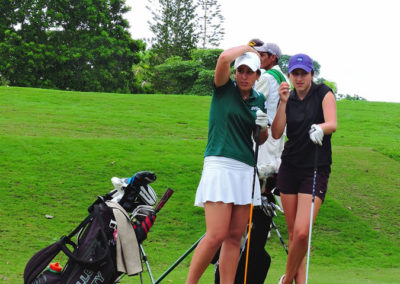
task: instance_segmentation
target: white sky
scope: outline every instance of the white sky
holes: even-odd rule
[[[278,44],[284,54],[292,55],[298,53],[306,53],[321,64],[321,76],[328,80],[337,83],[339,93],[352,95],[356,94],[370,101],[400,102],[400,91],[396,79],[400,78],[400,21],[398,0],[288,0],[284,1],[252,0],[219,0],[224,18],[225,37],[219,48],[223,49],[247,43],[251,38],[259,38],[265,42],[274,42]],[[133,39],[138,39],[152,37],[147,21],[152,19],[151,13],[145,8],[148,0],[127,0],[126,2],[132,9],[126,16],[130,23],[130,31]]]

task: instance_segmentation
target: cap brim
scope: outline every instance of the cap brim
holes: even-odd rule
[[[309,67],[302,64],[296,64],[289,68],[288,73],[290,73],[294,70],[297,69],[301,69],[307,72],[308,73],[310,73],[312,70],[313,69]]]
[[[262,47],[264,46],[253,46],[254,49],[259,52],[265,52],[264,48]]]
[[[243,65],[247,66],[248,67],[254,72],[255,72],[259,69],[257,67],[252,64],[249,64],[245,62],[241,63],[239,64],[241,65],[239,65],[234,69],[236,69]]]

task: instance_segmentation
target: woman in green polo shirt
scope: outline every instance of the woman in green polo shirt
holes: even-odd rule
[[[234,282],[239,255],[241,239],[245,231],[249,216],[250,204],[253,200],[255,205],[260,205],[260,191],[259,184],[255,182],[254,197],[252,201],[252,184],[254,169],[254,157],[252,137],[257,124],[261,127],[259,140],[261,145],[267,138],[267,120],[265,106],[265,97],[253,89],[254,84],[260,75],[260,60],[256,51],[248,45],[244,45],[225,50],[219,57],[215,70],[214,87],[210,109],[208,139],[206,150],[202,175],[196,194],[195,205],[204,207],[206,222],[206,234],[197,247],[192,259],[186,284],[198,283],[201,276],[220,247],[219,266],[221,284]],[[230,79],[231,73],[230,65],[235,60],[234,69],[235,82]]]

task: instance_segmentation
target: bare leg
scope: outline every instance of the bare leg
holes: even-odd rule
[[[282,201],[285,213],[289,236],[289,251],[285,276],[283,283],[286,284],[291,284],[295,279],[297,284],[305,284],[305,256],[307,252],[308,245],[309,227],[311,204],[312,195],[306,194],[300,194],[297,195],[281,194]],[[315,220],[322,202],[317,196],[314,203],[314,215],[313,220]]]
[[[206,225],[206,235],[200,242],[197,247],[192,258],[187,279],[185,284],[196,284],[210,263],[221,244],[228,234],[229,226],[231,219],[231,214],[233,205],[220,202],[206,202],[204,206]]]
[[[233,206],[231,220],[228,235],[224,241],[223,241],[219,260],[220,278],[220,284],[230,284],[234,283],[238,262],[240,250],[241,239],[243,235],[246,228],[248,222],[249,216],[250,205],[244,205],[242,206]]]

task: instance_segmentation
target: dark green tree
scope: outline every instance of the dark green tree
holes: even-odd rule
[[[200,31],[199,35],[202,48],[217,47],[224,37],[225,31],[223,26],[224,18],[221,13],[221,7],[217,0],[198,0],[198,5],[200,10],[199,25]]]
[[[190,51],[197,46],[198,38],[198,34],[196,33],[197,25],[195,13],[197,6],[192,0],[149,0],[150,5],[146,7],[152,12],[153,22],[149,21],[150,30],[156,35],[152,39],[152,48],[158,57],[157,63],[160,64],[164,62],[167,58],[174,56],[178,56],[185,60],[190,59]]]
[[[202,68],[209,70],[214,70],[219,56],[222,52],[224,50],[220,49],[193,49],[191,53],[191,57],[192,59],[201,63]]]
[[[6,62],[0,62],[0,74],[8,79],[12,85],[55,88],[86,91],[129,92],[132,90],[133,79],[132,64],[139,60],[138,51],[145,48],[143,42],[132,40],[128,31],[129,25],[122,15],[129,10],[124,0],[57,0],[52,1],[44,0],[21,0],[19,1],[10,1],[12,15],[9,20],[15,29],[8,27],[0,36],[5,38],[0,47],[0,54],[6,58]],[[0,20],[0,25],[4,25],[5,20]]]
[[[180,57],[176,56],[168,58],[165,62],[154,67],[151,72],[143,66],[137,65],[135,69],[140,73],[147,74],[146,78],[140,83],[145,86],[150,86],[155,93],[174,94],[185,94],[208,95],[212,95],[212,90],[215,66],[219,55],[223,51],[220,49],[193,49],[191,53],[191,60],[184,60]],[[147,82],[149,77],[152,82]],[[145,87],[142,91],[146,91]]]
[[[337,84],[335,82],[326,80],[325,78],[321,77],[316,80],[316,83],[320,84],[323,83],[331,88],[334,94],[336,95],[337,93]]]

